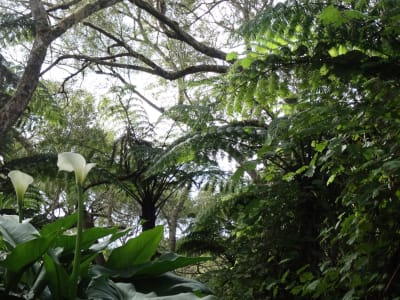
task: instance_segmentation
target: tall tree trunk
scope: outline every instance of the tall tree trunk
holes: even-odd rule
[[[188,198],[189,193],[189,189],[187,187],[184,192],[179,196],[178,202],[172,211],[171,215],[167,219],[169,235],[169,247],[170,251],[174,252],[176,249],[176,233],[178,225],[179,217],[179,215],[184,207],[185,202]]]
[[[155,204],[151,198],[145,198],[143,202],[141,209],[142,209],[141,222],[142,220],[142,231],[145,231],[151,229],[155,227],[156,217],[156,209]]]
[[[177,215],[175,214],[173,214],[168,222],[169,241],[169,250],[173,252],[176,250],[176,240],[177,222]]]

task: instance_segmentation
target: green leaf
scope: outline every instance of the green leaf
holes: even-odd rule
[[[110,256],[106,264],[106,267],[117,269],[120,269],[132,267],[136,265],[148,262],[155,253],[163,235],[163,226],[158,226],[154,228],[146,231],[142,233],[137,237],[130,240],[124,245],[115,249],[111,252]]]
[[[146,293],[142,293],[136,290],[134,285],[130,283],[115,283],[102,277],[94,279],[90,283],[87,292],[88,299],[102,299],[125,300],[139,300],[143,299],[160,300],[196,300],[200,299],[205,300],[217,300],[214,296],[199,297],[192,293],[182,293],[170,295],[160,296],[153,292]],[[156,287],[158,283],[156,279],[153,283]]]
[[[41,237],[34,239],[18,245],[8,254],[5,260],[0,263],[0,265],[14,272],[18,272],[27,265],[31,264],[40,258],[47,250],[52,241],[52,239],[45,237]]]
[[[130,230],[131,232],[131,228],[127,228],[127,229],[117,232],[108,237],[105,238],[101,241],[91,245],[89,248],[91,250],[95,252],[99,252],[106,248],[109,244],[122,237],[128,233]]]
[[[99,277],[92,280],[89,285],[87,291],[87,295],[88,299],[107,299],[122,300],[135,299],[137,293],[133,285],[129,283],[125,283],[119,286],[115,283],[103,277]]]
[[[301,274],[300,277],[300,282],[304,283],[312,280],[314,276],[313,275],[311,272],[305,272]]]
[[[351,20],[357,20],[364,19],[366,16],[362,13],[360,11],[354,10],[345,10],[343,13],[346,19]]]
[[[320,280],[318,279],[316,280],[315,280],[309,284],[307,285],[306,290],[313,291],[317,288],[320,282]]]
[[[66,217],[58,219],[56,221],[46,225],[40,230],[41,235],[44,236],[51,235],[55,233],[61,233],[69,229],[76,223],[77,219],[77,214],[75,213]]]
[[[319,18],[325,26],[332,25],[335,27],[338,27],[345,23],[345,20],[342,15],[340,11],[332,5],[330,5],[323,10],[319,16]]]
[[[231,180],[235,182],[239,181],[242,176],[244,175],[245,171],[243,167],[238,167],[237,169],[231,177]]]
[[[326,147],[328,145],[329,141],[325,141],[327,140],[323,141],[319,143],[318,143],[315,141],[312,142],[312,147],[315,148],[316,151],[322,153]]]
[[[346,293],[342,299],[343,300],[350,300],[354,299],[353,295],[355,291],[353,290],[355,289],[352,289],[350,290]]]
[[[148,265],[143,268],[134,275],[138,276],[141,275],[152,276],[157,275],[187,266],[197,264],[201,262],[207,261],[211,259],[210,257],[186,257],[180,256],[174,253],[168,253],[162,255],[154,261],[153,261]]]
[[[230,52],[232,53],[228,53],[226,56],[226,60],[229,61],[236,60],[238,57],[238,53],[236,52]]]
[[[254,59],[247,57],[240,60],[240,65],[245,69],[249,69],[251,65],[254,61]]]
[[[117,230],[116,228],[98,228],[90,228],[84,231],[82,237],[82,249],[87,249],[93,246],[97,241],[97,240],[106,236],[115,234]],[[60,235],[55,239],[53,247],[59,247],[64,249],[64,252],[72,251],[75,246],[76,235]]]
[[[49,251],[48,254],[44,254],[44,264],[46,271],[46,277],[49,283],[49,287],[52,293],[52,297],[55,299],[62,299],[65,295],[70,289],[69,285],[70,283],[69,277],[67,273],[63,267],[58,260],[57,256],[61,250],[61,248],[58,252],[53,250]]]
[[[35,238],[40,234],[30,223],[18,223],[18,216],[11,216],[5,215],[0,217],[0,232],[2,236],[4,241],[14,247],[18,244],[26,242]]]
[[[328,50],[329,55],[332,57],[337,57],[339,55],[338,50],[334,47],[332,47],[332,48]]]
[[[146,293],[155,292],[157,295],[162,296],[176,295],[182,293],[195,293],[199,295],[210,295],[212,294],[211,290],[201,283],[197,281],[181,277],[169,272],[170,273],[165,273],[159,276],[137,279],[133,279],[132,282],[135,286],[137,291],[142,293]]]
[[[400,168],[400,160],[393,160],[386,162],[382,165],[382,169],[383,169],[385,173],[389,175],[394,173],[398,173],[398,172]]]

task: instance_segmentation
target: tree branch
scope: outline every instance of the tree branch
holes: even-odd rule
[[[62,60],[69,59],[74,59],[106,66],[131,70],[141,71],[161,77],[168,80],[175,80],[183,77],[192,74],[209,72],[223,74],[227,72],[229,67],[220,65],[199,65],[191,66],[181,70],[177,71],[168,71],[163,69],[154,63],[151,64],[155,66],[155,68],[147,67],[136,65],[109,61],[116,57],[129,56],[125,54],[121,54],[113,56],[99,57],[92,57],[85,55],[71,54],[73,55],[65,55],[57,58],[57,63]],[[48,72],[48,69],[44,70]]]
[[[142,0],[128,0],[133,4],[142,9],[154,17],[161,22],[165,24],[172,29],[175,34],[172,35],[171,38],[177,39],[188,44],[200,52],[210,57],[216,58],[221,60],[226,61],[226,53],[222,51],[206,45],[198,41],[192,36],[190,35],[181,28],[178,23],[172,20],[153,7],[148,3]]]
[[[47,12],[52,12],[60,9],[63,10],[69,9],[72,6],[82,1],[83,0],[72,0],[69,2],[56,5],[51,5],[50,8],[47,9]]]
[[[141,99],[145,102],[150,106],[162,114],[163,113],[165,112],[165,109],[156,105],[150,100],[146,97],[137,91],[135,87],[131,84],[126,81],[119,73],[114,73],[116,72],[112,73],[107,73],[105,74],[113,76],[117,78],[128,87],[130,91],[137,95]]]
[[[18,120],[29,103],[36,88],[40,77],[40,73],[48,48],[53,41],[64,33],[74,25],[80,22],[87,17],[103,9],[114,5],[123,0],[99,0],[93,3],[87,4],[58,23],[55,27],[51,28],[48,20],[46,10],[41,0],[30,0],[29,2],[31,9],[32,15],[36,29],[36,36],[32,46],[24,72],[17,86],[14,94],[4,106],[0,110],[0,136],[4,135]]]

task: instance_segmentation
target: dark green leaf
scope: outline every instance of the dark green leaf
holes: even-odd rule
[[[163,232],[163,226],[158,226],[154,228],[141,233],[138,237],[131,239],[124,245],[115,249],[111,252],[110,256],[105,266],[114,269],[123,269],[132,267],[136,265],[141,264],[148,262],[155,253],[157,249],[158,245],[162,238]]]

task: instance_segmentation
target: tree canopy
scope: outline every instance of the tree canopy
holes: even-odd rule
[[[180,266],[188,268],[182,271],[208,284],[221,299],[400,299],[399,178],[400,4],[393,0],[332,0],[319,2],[304,0],[268,1],[249,0],[215,1],[190,0],[68,1],[5,1],[1,3],[0,35],[4,38],[0,61],[0,156],[0,196],[2,212],[20,213],[23,217],[33,216],[32,223],[38,227],[62,214],[72,216],[82,191],[90,191],[84,207],[86,230],[94,230],[116,225],[121,229],[133,225],[145,231],[138,239],[112,251],[112,245],[83,245],[82,258],[90,261],[102,251],[102,263],[85,264],[84,269],[99,275],[80,282],[83,297],[95,297],[99,285],[106,284],[109,294],[123,293],[129,300],[133,292],[171,295],[164,290],[152,290],[145,281],[156,274],[162,283],[179,280],[160,273]],[[73,182],[73,175],[58,172],[55,163],[58,152],[76,151],[97,164],[90,172],[84,185],[76,190],[65,186],[65,182]],[[12,185],[5,175],[12,169],[20,169],[38,178],[37,185],[28,188],[25,207],[13,203]],[[143,275],[135,263],[123,266],[116,256],[127,255],[145,239],[152,240],[150,253],[156,257],[133,261],[145,264]],[[71,271],[72,282],[77,283],[76,265],[62,270],[50,245],[31,261],[64,275]],[[162,233],[157,225],[163,222],[168,230],[168,248],[179,253],[212,256],[212,262],[205,258],[192,259],[156,252]],[[75,83],[88,77],[106,81],[109,91],[84,90]],[[7,240],[2,249],[9,257],[0,266],[24,273],[12,263],[16,245]],[[150,120],[146,104],[161,115],[157,121]],[[29,289],[31,284],[18,273],[24,288]],[[46,229],[38,234],[51,245]],[[122,238],[122,233],[108,231],[115,240]],[[73,252],[67,249],[58,256],[65,259]],[[18,61],[11,53],[15,48],[22,54]],[[49,282],[51,292],[58,295],[54,282]],[[4,292],[20,290],[7,284]],[[186,266],[198,262],[197,271]],[[209,291],[201,287],[202,295],[208,297]],[[59,74],[60,78],[47,78],[48,74]],[[2,278],[10,280],[8,270]],[[158,250],[167,248],[166,240]],[[129,277],[129,286],[121,285]]]

